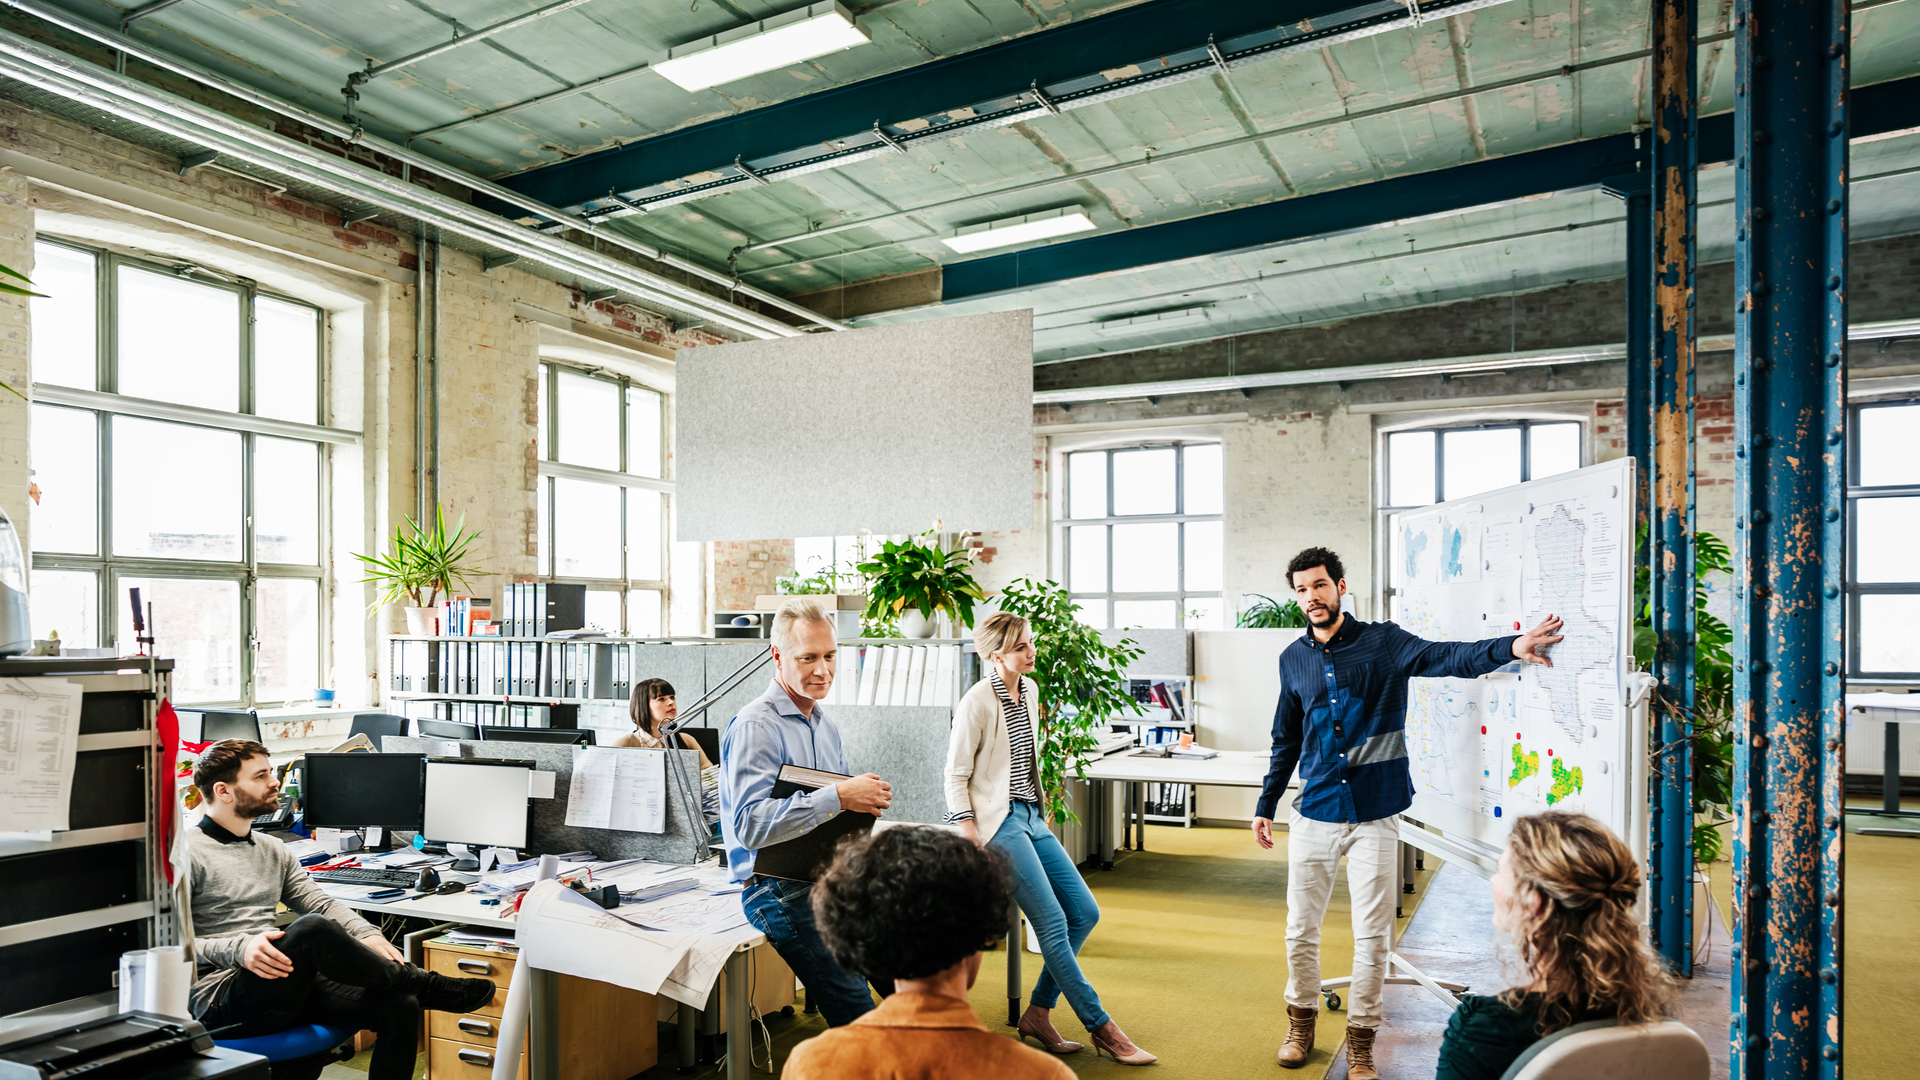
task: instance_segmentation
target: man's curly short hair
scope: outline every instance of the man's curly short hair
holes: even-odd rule
[[[1010,889],[1001,856],[945,829],[925,827],[904,827],[842,841],[833,861],[814,886],[811,898],[818,927],[826,945],[843,968],[875,979],[920,979],[942,972],[1005,935],[1009,922]]]
[[[1293,573],[1324,567],[1333,581],[1338,582],[1344,580],[1344,566],[1339,556],[1329,549],[1322,547],[1309,547],[1296,554],[1290,561],[1287,568],[1287,579],[1289,588],[1293,587]]]

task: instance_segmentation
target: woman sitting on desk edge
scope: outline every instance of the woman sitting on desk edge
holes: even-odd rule
[[[677,705],[674,687],[664,679],[649,678],[635,685],[630,701],[630,715],[636,729],[611,744],[617,747],[660,748],[666,746],[659,733],[677,717]],[[712,765],[692,736],[682,732],[677,735],[682,747],[700,753],[700,766],[704,769]]]

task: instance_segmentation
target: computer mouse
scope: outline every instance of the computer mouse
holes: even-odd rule
[[[440,887],[441,881],[440,877],[436,870],[428,866],[420,871],[413,888],[415,892],[425,893],[435,891]]]
[[[457,881],[449,881],[439,886],[436,892],[442,895],[457,893],[465,890],[467,886],[465,883]]]

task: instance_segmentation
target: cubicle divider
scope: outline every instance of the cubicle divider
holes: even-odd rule
[[[568,826],[566,822],[573,772],[574,746],[489,740],[458,742],[461,757],[535,761],[535,770],[555,773],[553,798],[532,800],[531,850],[548,854],[590,849],[601,859],[643,858],[660,862],[693,864],[705,856],[710,832],[703,812],[699,756],[694,751],[627,749],[612,751],[624,754],[667,754],[665,831],[659,834]],[[385,753],[417,753],[445,757],[446,741],[387,735],[381,742]]]
[[[944,794],[945,763],[954,710],[946,706],[877,706],[835,705],[822,708],[839,728],[850,769],[857,774],[872,772],[892,784],[892,806],[885,816],[896,820],[935,823],[943,821],[946,810]]]

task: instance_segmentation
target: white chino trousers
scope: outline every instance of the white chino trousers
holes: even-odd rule
[[[1398,816],[1357,823],[1332,823],[1308,819],[1295,807],[1289,811],[1287,849],[1289,867],[1286,940],[1289,975],[1284,1001],[1295,1007],[1318,1008],[1321,979],[1319,956],[1322,924],[1333,889],[1339,860],[1346,856],[1355,950],[1348,999],[1349,1025],[1377,1030],[1382,1021],[1382,992],[1391,950],[1398,853]]]

